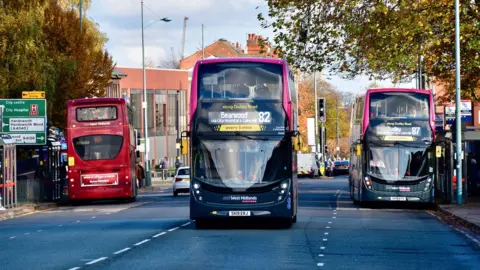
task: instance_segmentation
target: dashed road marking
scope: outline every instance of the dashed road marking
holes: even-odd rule
[[[330,226],[326,226],[326,229],[330,229]]]
[[[189,225],[190,223],[191,225],[191,222],[187,222],[187,223],[181,225],[181,227],[184,227]]]
[[[327,232],[323,233],[326,235],[329,235],[329,233]]]
[[[92,219],[95,219],[97,217],[93,216]]]
[[[74,267],[72,268],[68,269],[70,270],[77,270],[81,268],[79,267]]]
[[[61,227],[64,225],[60,224],[57,226]]]
[[[323,250],[326,248],[322,246],[322,247],[319,248]]]
[[[139,242],[133,245],[138,246],[150,241],[150,239],[146,239],[144,240]]]
[[[161,233],[154,235],[153,238],[156,238],[165,234],[167,233],[165,232],[161,232]]]
[[[106,213],[106,215],[110,215],[112,213]]]
[[[330,224],[332,224],[332,221],[327,222]]]
[[[108,258],[109,257],[103,257],[96,259],[86,263],[86,265],[89,265],[94,264],[98,262],[102,261]]]
[[[319,254],[319,257],[324,257],[324,254]]]
[[[317,263],[317,266],[321,267],[324,266],[324,263]]]
[[[323,241],[327,241],[329,239],[324,238]]]
[[[8,239],[13,239],[17,236],[12,236]]]
[[[180,228],[179,227],[175,227],[170,229],[169,228],[168,232],[171,232],[176,230]]]
[[[42,232],[42,230],[37,230],[37,232]]]
[[[81,220],[77,220],[76,223],[79,223],[80,221]]]
[[[26,233],[23,234],[25,235],[29,235],[31,233],[28,232]]]
[[[336,217],[334,216],[331,218],[336,219]]]
[[[117,255],[118,254],[122,253],[131,249],[132,248],[127,247],[127,248],[122,249],[115,252],[113,254]]]

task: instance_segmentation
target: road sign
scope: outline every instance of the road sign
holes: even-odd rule
[[[23,145],[44,145],[46,142],[46,127],[47,123],[46,112],[46,99],[0,99],[0,121],[1,131],[11,135],[11,137],[16,140],[16,144]]]
[[[22,91],[22,98],[25,99],[45,99],[45,91]]]

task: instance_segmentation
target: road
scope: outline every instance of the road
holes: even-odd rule
[[[0,222],[0,259],[3,269],[319,269],[480,269],[480,249],[468,238],[449,227],[423,209],[413,209],[359,208],[351,203],[348,193],[346,176],[323,180],[304,179],[300,181],[300,204],[298,222],[290,229],[271,228],[254,222],[237,226],[223,226],[210,229],[197,229],[189,219],[188,196],[173,197],[170,189],[142,194],[135,203],[127,204],[104,203],[75,207],[64,207]]]

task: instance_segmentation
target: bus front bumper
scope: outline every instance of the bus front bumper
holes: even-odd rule
[[[390,192],[370,190],[365,187],[362,187],[361,197],[361,201],[365,202],[372,201],[378,201],[401,202],[410,202],[429,203],[433,202],[433,197],[431,188],[426,191],[410,192],[398,192],[394,191]]]

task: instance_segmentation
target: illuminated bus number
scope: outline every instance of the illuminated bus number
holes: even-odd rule
[[[259,112],[259,122],[262,123],[270,123],[271,121],[271,113],[269,112]]]
[[[412,127],[412,134],[413,136],[417,136],[420,135],[420,127]]]

